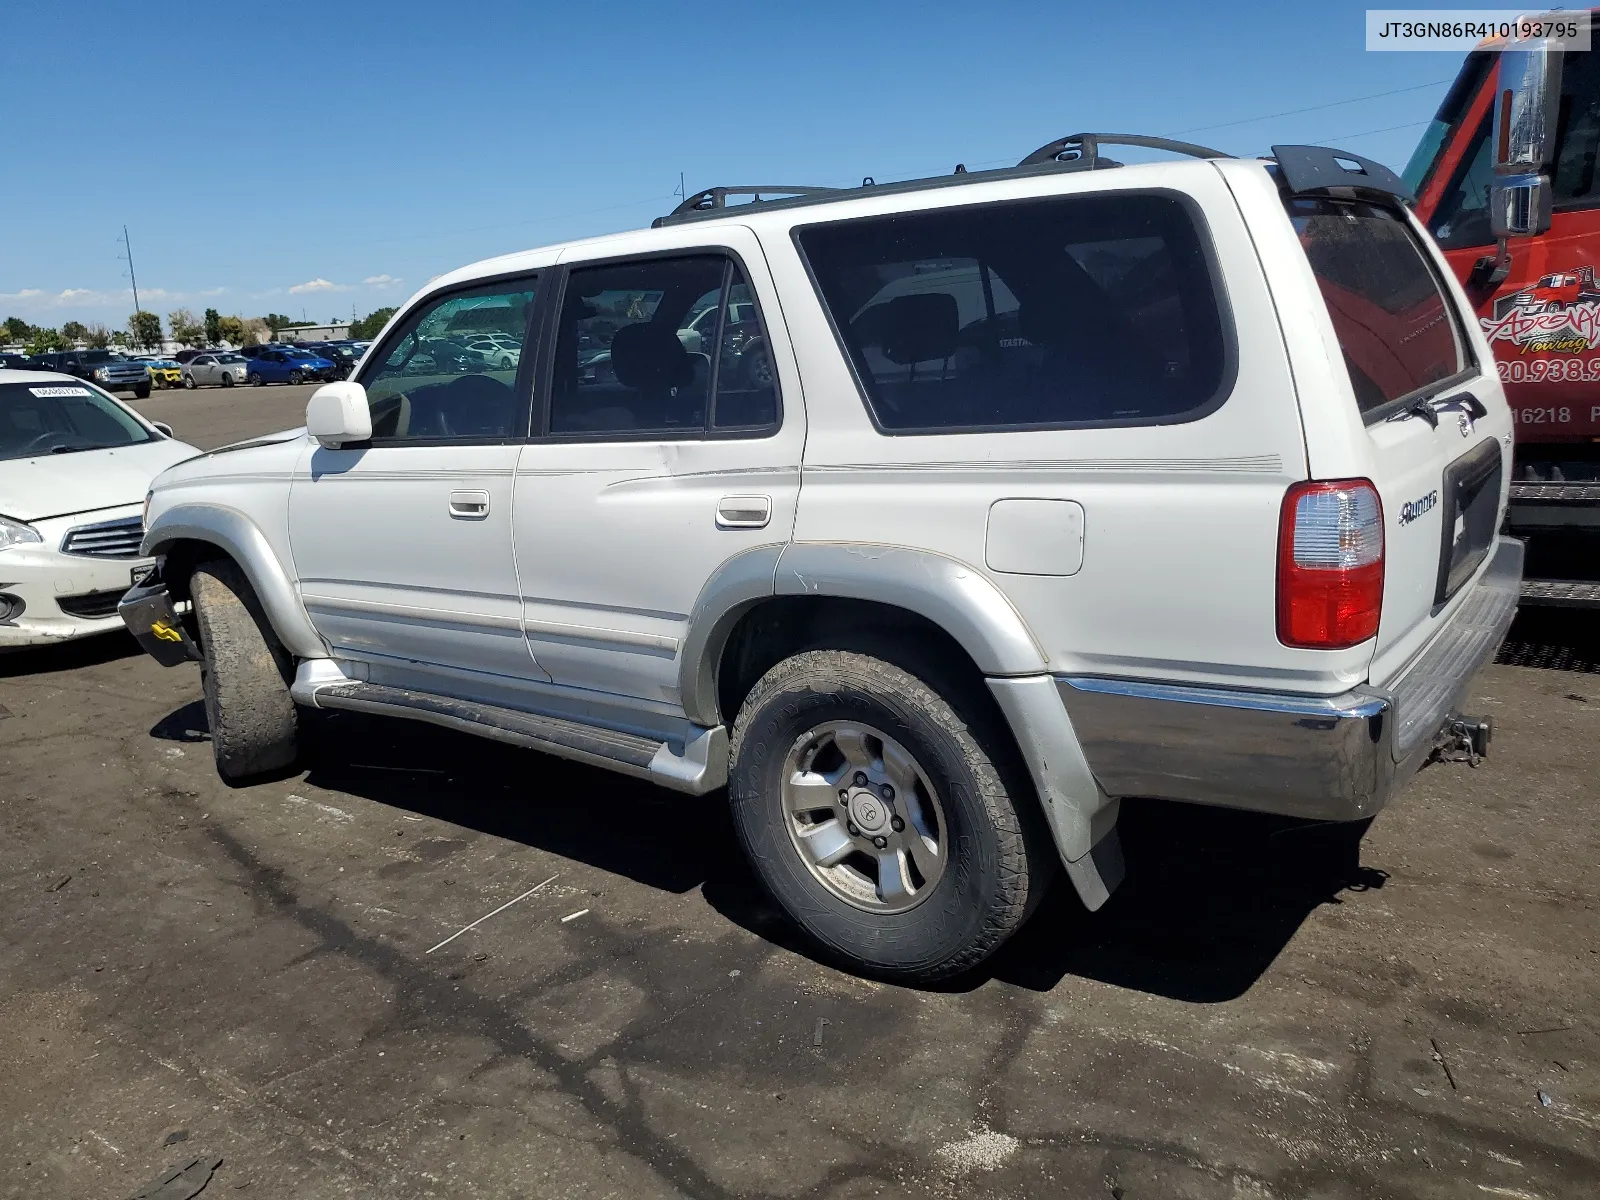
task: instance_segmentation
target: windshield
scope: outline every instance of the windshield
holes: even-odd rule
[[[155,440],[155,436],[110,397],[84,384],[0,383],[0,461],[46,454],[126,446]]]

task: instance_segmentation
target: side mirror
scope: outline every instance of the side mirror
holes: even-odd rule
[[[1552,216],[1552,191],[1549,179],[1541,174],[1496,176],[1490,187],[1490,215],[1491,231],[1496,238],[1538,236],[1550,228]]]
[[[1527,49],[1507,49],[1498,56],[1498,91],[1495,104],[1493,158],[1496,175],[1509,176],[1542,172],[1553,156],[1560,102],[1562,54],[1543,43],[1527,43]]]
[[[333,449],[349,443],[369,441],[372,436],[371,416],[365,391],[359,383],[348,381],[325,383],[310,396],[307,409],[307,432],[325,448]]]
[[[153,428],[168,438],[175,438],[175,434],[173,428],[168,424],[161,422],[151,422]]]

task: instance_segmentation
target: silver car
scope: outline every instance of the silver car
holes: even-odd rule
[[[183,384],[188,389],[203,385],[219,385],[229,387],[245,382],[248,374],[248,360],[242,356],[231,352],[210,352],[196,356],[183,366]]]

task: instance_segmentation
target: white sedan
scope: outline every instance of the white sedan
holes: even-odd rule
[[[169,428],[148,421],[101,389],[74,377],[52,373],[0,369],[0,650],[51,643],[124,628],[115,607],[134,577],[154,561],[140,557],[143,503],[152,479],[166,468],[200,452],[173,437]]]

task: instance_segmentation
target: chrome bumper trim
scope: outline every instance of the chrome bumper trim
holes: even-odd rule
[[[1144,796],[1254,810],[1318,820],[1358,820],[1377,813],[1420,765],[1432,748],[1434,734],[1459,705],[1479,668],[1493,657],[1514,615],[1522,566],[1522,543],[1501,537],[1489,565],[1446,628],[1386,688],[1360,687],[1330,698],[1121,679],[1057,677],[1057,684],[1086,758],[1101,787],[1113,796]]]

